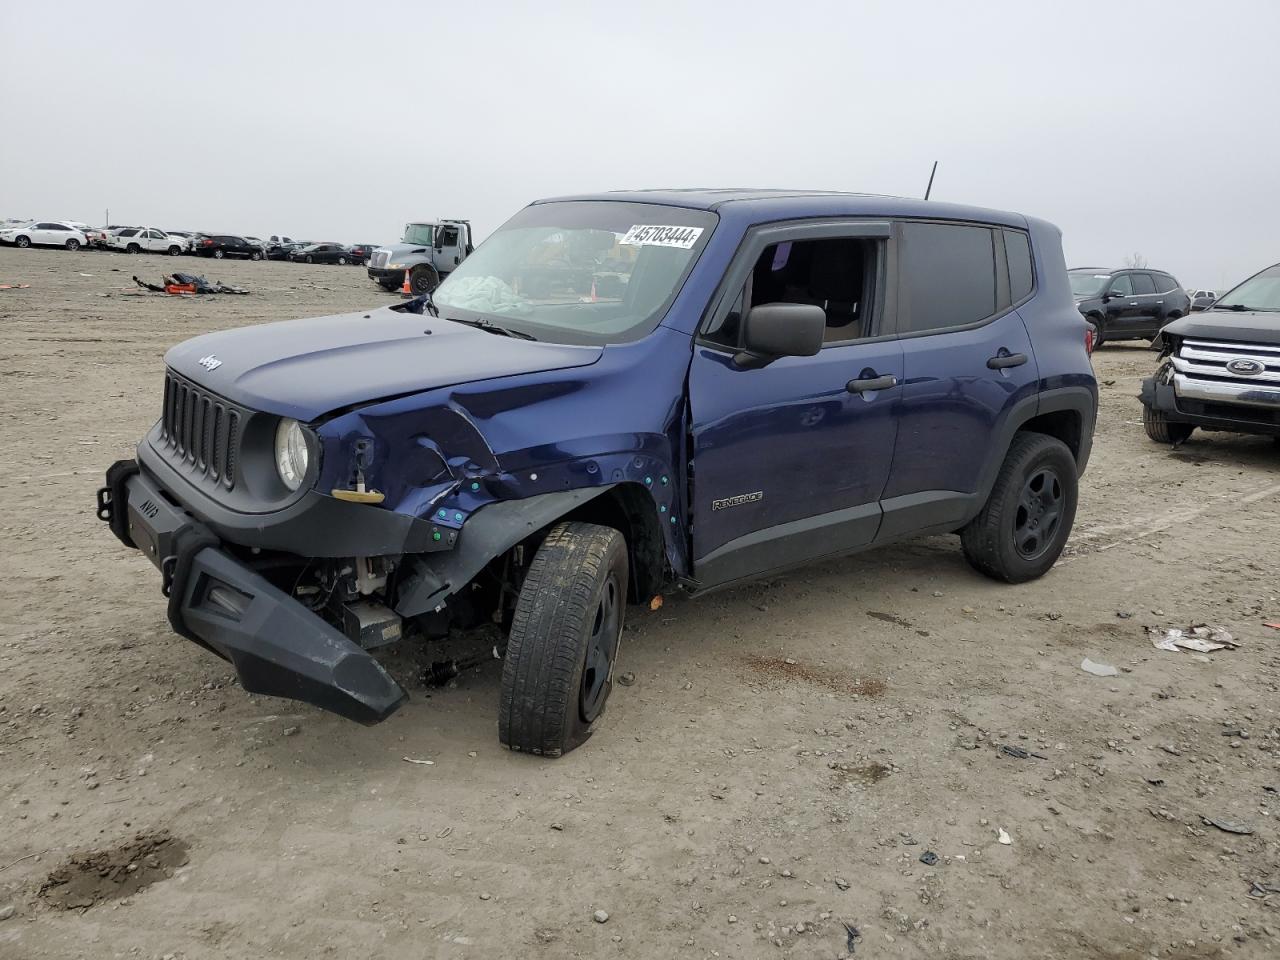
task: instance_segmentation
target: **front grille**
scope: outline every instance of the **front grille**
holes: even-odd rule
[[[1180,344],[1174,364],[1176,370],[1192,378],[1280,389],[1280,347],[1272,345],[1187,339]],[[1236,360],[1254,362],[1258,369],[1250,374],[1239,374],[1230,369],[1229,365]]]
[[[186,466],[190,471],[229,491],[235,487],[237,451],[246,412],[169,371],[166,375],[161,432],[163,451],[169,458]]]
[[[385,268],[390,256],[389,251],[378,250],[374,252],[370,260],[370,266],[377,268]]]

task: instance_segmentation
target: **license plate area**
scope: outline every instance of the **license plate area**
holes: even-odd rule
[[[160,494],[135,477],[128,485],[128,530],[130,539],[159,569],[165,558],[172,555],[174,534],[191,521],[185,513],[172,505]]]

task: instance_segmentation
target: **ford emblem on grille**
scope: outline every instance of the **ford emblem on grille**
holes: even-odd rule
[[[211,354],[202,358],[198,361],[201,366],[210,371],[214,370],[222,364],[222,361],[215,356]]]
[[[1246,358],[1238,358],[1230,361],[1226,364],[1226,369],[1232,373],[1241,376],[1256,376],[1264,371],[1265,365],[1261,362],[1257,360]]]

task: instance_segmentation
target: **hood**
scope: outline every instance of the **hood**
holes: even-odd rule
[[[397,311],[385,307],[370,311],[260,325],[208,334],[180,343],[166,353],[166,364],[180,374],[237,404],[309,422],[331,411],[403,395],[475,381],[589,365],[600,359],[602,347],[563,345],[523,340],[494,334],[443,319]]]
[[[1163,346],[1163,336],[1168,335],[1200,339],[1234,341],[1259,344],[1280,345],[1280,313],[1220,310],[1211,310],[1193,313],[1173,321],[1162,328],[1159,337],[1153,343],[1153,347]]]
[[[381,246],[374,248],[375,252],[378,250],[385,250],[390,253],[389,262],[394,262],[398,257],[421,255],[425,256],[429,254],[431,249],[429,246],[399,243],[395,244]]]

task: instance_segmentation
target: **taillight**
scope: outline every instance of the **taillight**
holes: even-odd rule
[[[1085,345],[1087,355],[1091,355],[1094,349],[1095,341],[1095,329],[1091,326],[1087,326],[1084,333]]]
[[[207,246],[213,246],[213,241],[207,238],[201,241],[202,245]]]

